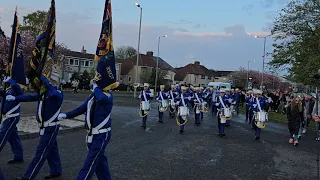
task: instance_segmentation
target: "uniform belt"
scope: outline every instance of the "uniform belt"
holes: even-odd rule
[[[48,123],[50,122],[44,122],[44,127],[43,125],[44,128],[49,127],[55,126],[61,124],[58,122],[54,122]]]
[[[92,129],[92,135],[95,135],[105,133],[111,131],[111,127],[107,128],[98,130]]]
[[[2,123],[8,119],[11,118],[16,117],[20,115],[19,113],[15,113],[13,114],[3,114],[2,117],[3,118],[1,123]]]

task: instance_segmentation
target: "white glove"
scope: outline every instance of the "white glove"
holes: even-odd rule
[[[191,100],[191,97],[189,95],[188,100]]]
[[[2,81],[6,83],[7,82],[12,78],[9,76],[7,77]]]
[[[7,101],[14,101],[16,98],[15,97],[11,95],[7,95],[6,98]]]
[[[231,103],[234,105],[237,103],[235,102]]]
[[[177,100],[176,105],[179,105],[180,103],[180,101],[178,101]]]
[[[66,119],[67,115],[64,113],[60,113],[58,116],[58,120]]]
[[[98,87],[96,83],[95,84],[94,82],[92,91],[94,91],[96,87],[97,88]]]
[[[219,106],[219,103],[217,103],[214,105]]]
[[[228,102],[231,103],[232,103],[232,99],[229,99]]]
[[[256,108],[257,104],[253,104],[253,107]]]

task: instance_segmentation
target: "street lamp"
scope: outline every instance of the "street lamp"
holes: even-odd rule
[[[248,61],[247,75],[247,86],[246,84],[247,88],[249,84],[249,69],[250,71],[249,66],[250,62],[255,62],[255,60],[251,61]]]
[[[137,89],[136,85],[137,87],[138,71],[138,65],[140,57],[140,44],[141,30],[142,14],[142,8],[140,4],[139,3],[135,3],[135,4],[139,9],[140,7],[140,19],[139,28],[138,43],[137,53],[136,68],[135,81],[134,94],[134,98],[136,98],[137,94]]]
[[[155,91],[157,91],[156,87],[157,88],[158,73],[158,67],[159,61],[158,63],[159,59],[160,47],[160,41],[161,37],[167,38],[167,35],[163,35],[165,36],[160,36],[158,39],[158,53],[156,63],[156,71],[155,86]]]
[[[261,89],[263,89],[264,77],[264,69],[265,59],[266,51],[265,53],[266,49],[266,38],[270,36],[271,36],[271,34],[267,36],[255,36],[255,38],[263,38],[264,40],[264,46],[263,57],[263,61],[262,74],[261,85]]]

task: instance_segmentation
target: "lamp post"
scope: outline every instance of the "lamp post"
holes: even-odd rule
[[[248,89],[249,79],[249,66],[250,62],[253,62],[251,61],[248,61],[247,75],[247,85],[246,85]],[[253,60],[254,63],[256,61],[254,60]]]
[[[157,87],[158,73],[158,66],[159,62],[157,61],[159,61],[160,47],[160,41],[161,37],[167,38],[166,37],[168,36],[166,35],[162,36],[161,35],[158,39],[158,53],[156,63],[156,71],[155,86],[155,91],[157,91]]]
[[[136,98],[137,94],[137,87],[138,71],[138,65],[140,57],[140,51],[139,53],[140,48],[140,44],[141,30],[142,14],[142,8],[140,4],[139,3],[135,3],[135,4],[139,9],[140,7],[140,19],[139,28],[138,43],[137,54],[136,67],[135,71],[136,69],[135,79],[134,94],[134,98]]]
[[[255,36],[255,38],[263,38],[264,39],[264,43],[263,58],[263,63],[262,72],[262,76],[261,79],[262,77],[261,82],[261,89],[263,89],[264,79],[264,69],[265,59],[266,51],[265,53],[266,49],[266,38],[272,35],[270,33],[270,35],[262,37],[263,36]]]

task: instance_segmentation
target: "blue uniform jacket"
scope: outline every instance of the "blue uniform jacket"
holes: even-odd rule
[[[95,107],[91,106],[90,112],[94,114],[87,114],[89,115],[87,116],[93,117],[93,128],[97,126],[102,122],[110,115],[113,105],[113,95],[108,91],[104,92],[100,89],[95,87],[94,92],[89,96],[90,97],[86,100],[87,101],[77,108],[67,113],[66,112],[67,118],[71,118],[75,117],[84,113],[88,113],[87,106],[88,108],[88,103],[93,97],[95,100]],[[101,128],[103,129],[111,127],[111,118],[110,118],[107,124],[106,124]],[[87,128],[87,121],[85,121]]]
[[[158,97],[157,95],[156,100],[162,100],[160,94],[161,93],[164,100],[168,99],[168,94],[164,92],[159,91],[161,92],[158,93]]]
[[[227,98],[227,101],[229,101],[230,105],[233,101],[234,103],[234,96],[231,94],[227,95],[226,93],[225,95],[226,100]]]
[[[152,94],[150,90],[146,90],[148,91],[145,91],[145,94],[148,101],[152,99]],[[142,101],[146,101],[143,94],[144,89],[143,92],[142,90],[138,98]]]
[[[22,95],[24,92],[24,90],[17,84],[15,80],[11,79],[8,82],[10,85],[9,89],[7,91],[3,90],[0,91],[0,94],[3,98],[4,96],[4,103],[3,114],[5,114],[13,108],[19,104],[19,102],[11,101],[7,101],[5,100],[7,95],[18,96]],[[20,107],[15,111],[14,110],[13,114],[21,112],[20,111]]]
[[[192,99],[193,101],[197,103],[201,103],[203,102],[203,93],[195,93]],[[201,102],[198,102],[197,98],[196,98],[195,94],[197,94],[200,101]]]
[[[268,102],[266,98],[262,97],[260,99],[259,97],[259,101],[261,108],[261,110],[264,110],[269,103]],[[254,98],[253,101],[250,102],[250,105],[253,111],[255,112],[259,112],[259,109],[257,103],[257,98]]]
[[[226,96],[222,96],[222,100],[225,106],[228,107],[231,105],[231,104]],[[220,101],[219,95],[216,99],[218,100],[214,103],[217,103],[215,104],[217,107],[217,109],[219,109],[223,108],[222,103]]]
[[[239,92],[235,93],[235,101],[238,103],[240,103],[241,99],[241,93],[237,93]]]
[[[184,100],[186,107],[189,103],[191,99],[191,95],[187,93],[186,93],[182,94],[182,95],[184,99]],[[180,103],[177,105],[181,106],[184,106],[182,100],[181,99],[181,95],[177,96],[175,99],[175,103]]]
[[[177,95],[178,97],[179,93],[177,90],[172,90],[168,92],[168,97],[169,99],[173,99],[174,100]]]
[[[56,114],[56,113],[61,107],[63,100],[63,96],[62,92],[57,90],[57,87],[54,87],[45,76],[41,75],[40,78],[43,83],[47,88],[46,92],[44,93],[43,98],[38,94],[27,95],[23,96],[16,96],[15,102],[27,102],[38,101],[38,105],[37,114],[36,118],[38,122],[40,122],[39,115],[38,117],[39,111],[39,110],[42,112],[43,116],[42,118],[44,122],[48,120]],[[42,107],[40,107],[40,102],[42,98],[43,100],[44,98]],[[53,122],[57,122],[59,118],[56,118]]]

